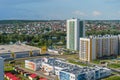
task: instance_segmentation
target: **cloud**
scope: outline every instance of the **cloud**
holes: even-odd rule
[[[77,10],[73,12],[74,15],[81,16],[85,16],[86,14],[85,13],[78,10]]]
[[[92,15],[93,13],[93,16],[100,16],[102,13],[98,11],[93,11]]]

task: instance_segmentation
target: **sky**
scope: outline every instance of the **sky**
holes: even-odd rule
[[[15,19],[34,20],[58,20],[60,19],[65,20],[63,19],[77,18],[87,20],[119,20],[120,18],[120,0],[0,0],[0,20],[11,20]]]

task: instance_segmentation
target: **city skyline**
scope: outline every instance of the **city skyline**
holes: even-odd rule
[[[25,19],[40,20],[59,19],[65,19],[72,18],[72,17],[91,20],[96,20],[94,19],[101,20],[107,20],[111,19],[112,20],[119,19],[120,12],[119,8],[120,2],[119,0],[91,0],[93,1],[87,0],[80,0],[82,1],[74,0],[35,0],[37,1],[29,0],[11,0],[13,1],[5,0],[0,0],[0,12],[1,10],[0,20],[18,19]]]

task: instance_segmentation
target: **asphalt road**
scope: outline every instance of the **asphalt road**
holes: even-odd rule
[[[61,55],[51,54],[47,54],[49,55],[44,55],[31,57],[23,58],[17,58],[14,60],[19,61],[23,61],[29,59],[33,59],[45,57],[47,56],[48,57],[53,57],[67,59],[71,59],[72,57],[72,55]],[[37,75],[41,77],[45,77],[49,79],[50,80],[58,80],[56,78],[52,76],[48,76],[42,73],[44,72],[40,71],[33,71],[20,67],[22,69],[28,72],[37,74]],[[120,73],[120,70],[112,68],[109,68],[114,72]],[[91,66],[94,65],[101,66],[96,64],[92,63],[87,64]],[[75,59],[73,60],[80,61],[76,59]],[[77,54],[74,55],[77,56]]]

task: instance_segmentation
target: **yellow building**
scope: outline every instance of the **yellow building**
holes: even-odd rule
[[[44,45],[41,49],[41,53],[40,51],[41,54],[45,54],[47,50],[47,47],[45,46]]]
[[[80,38],[80,47],[79,45],[80,50],[79,53],[79,57],[81,61],[87,61],[88,62],[95,59],[100,58],[104,56],[117,55],[118,55],[118,36],[112,36],[114,35],[110,36],[112,35],[109,35],[105,36],[96,36],[92,37],[94,36],[87,38]]]

